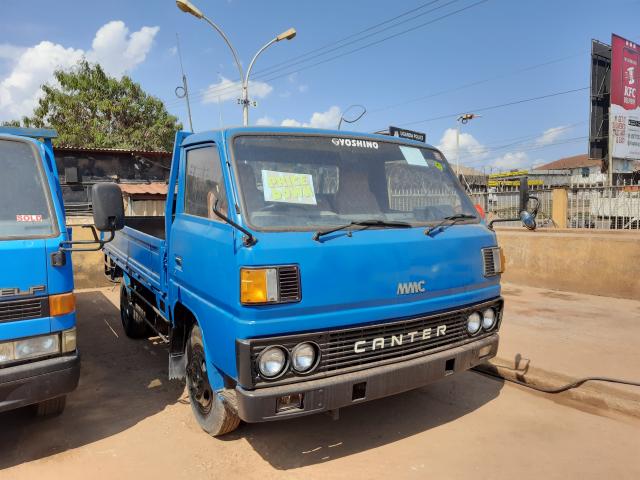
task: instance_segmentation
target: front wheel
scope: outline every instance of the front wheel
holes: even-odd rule
[[[54,416],[59,415],[64,411],[66,404],[66,396],[62,396],[56,398],[50,399],[39,403],[35,405],[35,411],[37,416],[42,417],[50,417]]]
[[[134,339],[140,339],[149,337],[150,333],[150,329],[145,321],[146,313],[142,306],[135,302],[125,285],[122,282],[120,292],[120,311],[123,328],[127,336]]]
[[[221,436],[234,430],[239,426],[240,420],[236,412],[231,409],[211,387],[207,372],[207,367],[201,331],[198,325],[193,325],[187,346],[187,385],[192,411],[201,428],[212,436]]]

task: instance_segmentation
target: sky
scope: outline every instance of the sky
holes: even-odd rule
[[[464,111],[480,115],[461,127],[459,163],[488,172],[525,168],[588,151],[590,45],[592,37],[609,44],[612,32],[635,41],[640,40],[640,0],[517,1],[511,0],[321,0],[194,0],[195,4],[227,33],[245,68],[258,49],[281,32],[293,26],[298,32],[293,40],[276,43],[259,56],[252,71],[249,96],[258,103],[250,112],[250,124],[335,128],[341,117],[353,121],[366,108],[364,117],[342,128],[369,133],[394,125],[427,133],[427,142],[441,148],[452,163],[456,161],[456,118]],[[113,76],[129,75],[149,93],[156,96],[188,127],[186,103],[175,96],[175,88],[182,83],[176,38],[178,34],[184,67],[188,79],[195,132],[241,124],[239,73],[228,46],[208,24],[177,9],[174,0],[47,1],[35,0],[4,0],[0,20],[0,122],[30,114],[36,104],[42,83],[51,82],[54,68],[71,68],[81,57],[101,64]]]

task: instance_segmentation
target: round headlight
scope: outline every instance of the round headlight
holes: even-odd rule
[[[292,366],[295,371],[301,373],[306,373],[312,369],[315,366],[317,358],[317,349],[315,345],[311,343],[306,342],[297,345],[292,351],[291,360],[292,358]]]
[[[490,330],[494,327],[496,320],[496,315],[494,310],[490,308],[486,309],[483,313],[482,326],[485,330]]]
[[[467,325],[467,330],[471,335],[475,335],[480,329],[482,321],[480,314],[475,312],[468,316]]]
[[[287,353],[282,347],[268,347],[258,356],[258,367],[262,376],[266,378],[274,378],[280,375],[284,370],[287,364]]]

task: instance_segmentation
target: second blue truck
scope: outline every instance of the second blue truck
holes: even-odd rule
[[[260,128],[236,128],[213,132],[177,134],[164,217],[126,217],[125,226],[105,248],[107,275],[121,279],[121,315],[125,332],[134,339],[158,334],[169,343],[169,373],[172,378],[185,378],[194,414],[202,428],[213,436],[233,431],[241,421],[259,422],[329,411],[413,389],[470,368],[496,355],[503,306],[499,281],[504,262],[493,231],[486,226],[439,150],[421,143],[385,136],[310,129]]]

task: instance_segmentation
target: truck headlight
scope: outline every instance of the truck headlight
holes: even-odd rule
[[[284,372],[288,359],[288,352],[283,348],[278,346],[266,348],[258,357],[258,368],[262,377],[269,379],[273,379],[279,376]]]
[[[469,335],[473,335],[477,334],[481,327],[482,320],[480,314],[476,312],[472,312],[468,317],[467,322],[467,328]]]
[[[242,304],[261,304],[274,302],[278,302],[278,291],[277,270],[274,268],[242,268],[240,272],[240,299]]]
[[[482,326],[484,330],[491,330],[494,326],[496,322],[496,316],[495,311],[491,308],[489,308],[484,311],[482,315]]]
[[[23,359],[49,355],[59,353],[60,349],[60,337],[58,333],[53,335],[46,335],[15,341],[15,360],[19,360]]]
[[[307,373],[313,369],[316,366],[318,357],[318,349],[314,344],[307,342],[298,344],[292,351],[291,360],[293,369],[299,373]]]

